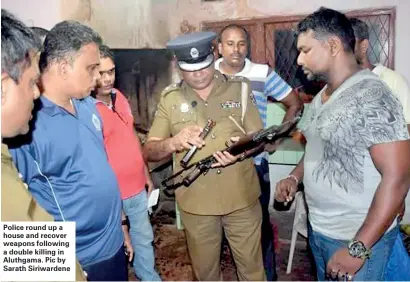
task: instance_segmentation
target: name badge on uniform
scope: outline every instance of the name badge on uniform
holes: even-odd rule
[[[223,103],[221,103],[221,107],[225,109],[234,108],[240,108],[241,106],[241,102],[227,101]]]

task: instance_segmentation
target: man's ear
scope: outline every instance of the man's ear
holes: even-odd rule
[[[330,50],[332,56],[336,56],[343,48],[343,45],[339,37],[335,36],[330,36],[327,41],[329,46]]]
[[[1,79],[1,105],[3,106],[6,102],[8,98],[8,94],[10,93],[10,87],[11,87],[10,83],[14,82],[12,78],[10,77],[8,73],[2,72]]]
[[[218,52],[221,56],[222,54],[222,44],[220,41],[218,44]]]
[[[70,67],[71,67],[68,61],[64,59],[63,59],[59,61],[58,60],[57,67],[58,75],[59,75],[64,79],[66,78]]]

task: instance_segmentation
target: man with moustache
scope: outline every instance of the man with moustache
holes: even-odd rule
[[[249,41],[247,31],[241,26],[232,24],[223,28],[219,34],[218,41],[218,50],[222,57],[215,62],[215,68],[221,72],[228,75],[245,77],[250,80],[257,107],[265,128],[266,126],[268,97],[280,102],[287,108],[284,121],[291,119],[302,109],[303,105],[298,95],[274,70],[270,69],[268,65],[258,64],[254,63],[247,58]],[[261,189],[261,195],[260,200],[263,214],[262,229],[262,247],[266,274],[268,281],[277,280],[275,252],[274,247],[274,236],[269,213],[270,191],[271,187],[269,177],[268,152],[263,152],[254,157],[254,163],[257,170]]]
[[[91,281],[123,281],[128,279],[123,243],[124,239],[121,227],[121,201],[116,177],[108,162],[103,141],[101,121],[93,100],[89,95],[94,88],[99,77],[99,47],[101,43],[101,37],[90,28],[75,21],[63,21],[52,28],[46,38],[40,57],[41,80],[44,91],[39,100],[39,106],[35,114],[35,119],[28,143],[11,150],[16,166],[37,202],[58,221],[76,221],[76,250],[77,258],[87,274],[87,279]]]
[[[199,148],[194,155],[190,164],[213,154],[220,166],[209,170],[207,174],[201,175],[188,187],[179,187],[175,193],[186,235],[189,253],[196,278],[200,280],[221,280],[220,260],[222,236],[224,232],[232,250],[239,280],[250,280],[257,281],[266,279],[263,267],[261,244],[261,210],[259,200],[260,190],[256,172],[251,159],[238,161],[238,156],[233,156],[227,152],[221,153],[230,139],[239,137],[262,128],[262,122],[257,111],[247,79],[227,77],[215,70],[212,42],[216,35],[212,32],[199,32],[180,36],[167,43],[167,48],[174,52],[178,60],[177,64],[183,79],[181,83],[169,86],[163,91],[147,141],[144,145],[144,154],[148,161],[159,161],[175,153],[175,170],[181,169],[180,162],[192,145]],[[209,118],[216,122],[205,141],[198,136]]]
[[[356,60],[354,52],[355,40],[354,33],[349,19],[342,13],[329,9],[321,8],[301,21],[297,27],[298,64],[302,66],[308,79],[320,79],[328,84],[317,94],[308,108],[299,126],[307,141],[304,157],[288,177],[278,183],[275,198],[281,202],[291,201],[301,180],[304,184],[306,200],[309,212],[309,242],[315,259],[318,279],[323,281],[327,277],[340,280],[382,280],[393,245],[399,232],[396,217],[410,186],[410,140],[400,103],[387,86],[374,74],[368,69],[362,70]]]
[[[153,189],[153,185],[148,168],[143,158],[140,141],[134,129],[134,120],[129,103],[126,98],[119,90],[114,88],[115,76],[115,68],[114,55],[108,46],[102,45],[100,48],[100,67],[99,71],[101,76],[97,82],[97,86],[93,94],[96,99],[96,106],[102,120],[104,141],[109,163],[110,163],[117,177],[121,194],[124,215],[128,217],[130,228],[129,235],[134,251],[133,265],[136,276],[143,281],[160,281],[161,279],[155,269],[155,262],[154,251],[152,243],[154,238],[151,224],[149,219],[147,207],[149,194]],[[123,233],[128,236],[127,232]],[[148,191],[145,188],[147,185]]]

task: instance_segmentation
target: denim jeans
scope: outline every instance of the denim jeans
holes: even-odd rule
[[[269,165],[266,159],[262,159],[261,165],[255,165],[257,171],[260,184],[261,188],[261,195],[259,199],[261,204],[262,210],[262,228],[261,241],[263,257],[264,266],[266,275],[268,281],[277,281],[276,262],[274,244],[274,236],[271,222],[270,221],[269,207],[270,195]]]
[[[372,247],[371,252],[372,250],[371,256],[354,276],[353,280],[358,281],[383,281],[384,274],[391,252],[399,231],[398,225],[390,231],[382,236],[378,242]],[[315,261],[317,272],[317,277],[319,281],[324,281],[326,278],[326,267],[328,262],[334,253],[340,248],[347,247],[348,241],[338,240],[330,238],[312,230],[311,226],[308,226],[308,236],[309,242]]]
[[[161,279],[155,269],[155,261],[153,245],[152,246],[153,238],[153,230],[149,218],[147,208],[147,193],[145,189],[138,194],[124,200],[123,201],[123,208],[125,215],[129,218],[130,227],[129,231],[134,252],[133,266],[137,277],[141,280],[146,281],[160,281]]]

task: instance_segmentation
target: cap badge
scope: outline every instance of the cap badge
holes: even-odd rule
[[[193,59],[194,59],[198,58],[199,54],[199,52],[194,46],[192,49],[191,47],[190,54]]]
[[[185,113],[189,111],[189,105],[186,103],[182,103],[180,106],[180,111],[183,113]]]

